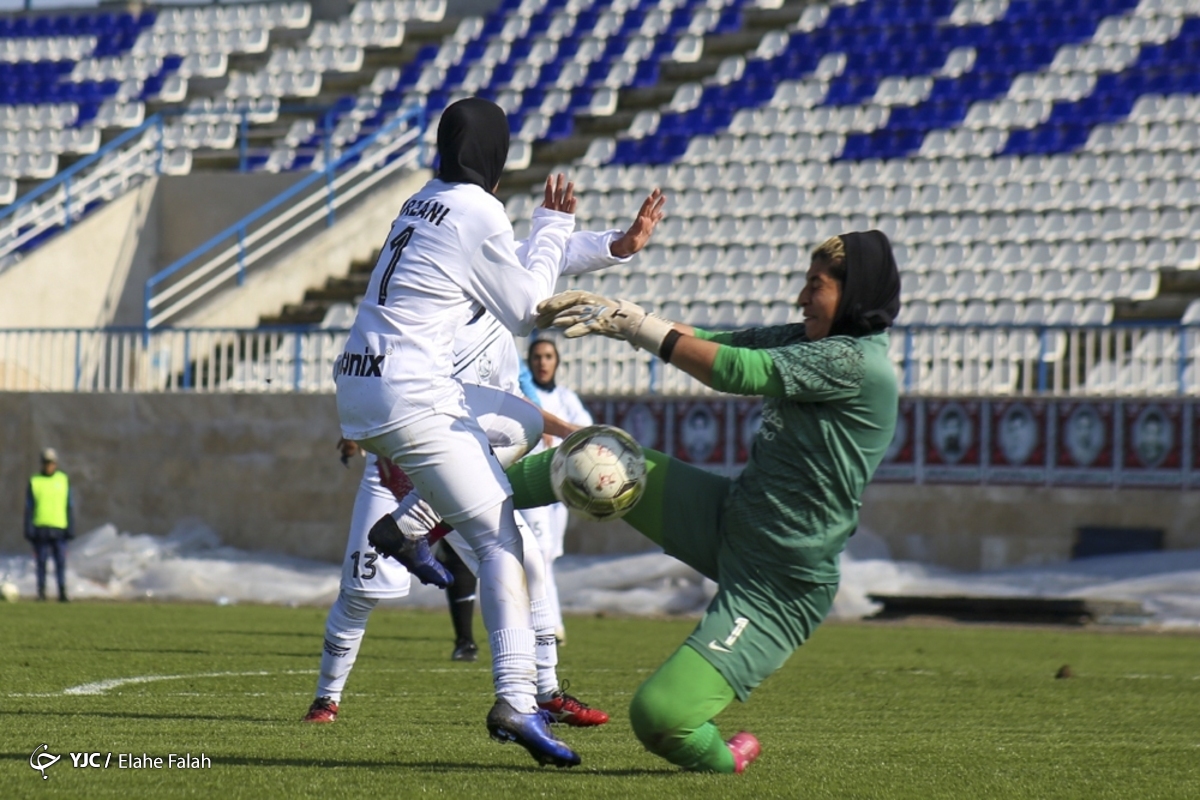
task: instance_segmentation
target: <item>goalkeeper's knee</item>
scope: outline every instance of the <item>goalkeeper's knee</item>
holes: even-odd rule
[[[678,704],[667,688],[652,679],[641,685],[633,697],[630,708],[630,719],[635,735],[648,751],[665,757],[680,747],[695,728],[686,723],[677,712]]]

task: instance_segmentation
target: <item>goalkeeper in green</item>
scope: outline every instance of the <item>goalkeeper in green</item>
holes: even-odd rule
[[[686,769],[739,774],[761,752],[757,739],[745,731],[724,742],[713,720],[734,698],[745,702],[752,690],[783,665],[829,613],[839,583],[839,555],[857,525],[861,497],[893,435],[899,394],[888,354],[888,329],[899,310],[900,280],[888,238],[878,230],[834,236],[815,250],[798,303],[805,316],[803,323],[716,334],[649,316],[637,305],[581,292],[566,292],[541,303],[538,327],[565,327],[567,337],[597,334],[627,340],[722,392],[765,397],[763,421],[744,471],[735,479],[715,475],[652,450],[645,450],[649,471],[645,495],[624,519],[670,554],[718,583],[718,591],[692,635],[636,692],[629,711],[635,733],[647,749]],[[549,474],[551,451],[521,460],[508,470],[517,508],[553,503]]]

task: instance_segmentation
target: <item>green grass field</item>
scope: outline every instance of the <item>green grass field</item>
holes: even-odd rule
[[[724,732],[752,729],[764,743],[764,755],[744,777],[684,774],[641,750],[628,728],[627,703],[634,688],[682,640],[691,621],[571,617],[561,673],[580,697],[610,711],[614,720],[602,729],[559,731],[584,757],[584,766],[569,771],[538,768],[522,749],[491,743],[482,724],[491,699],[488,667],[451,663],[448,620],[441,614],[382,610],[375,613],[337,724],[307,727],[298,721],[311,700],[325,611],[312,608],[85,603],[18,604],[0,607],[0,637],[6,656],[0,664],[0,797],[418,797],[821,798],[1200,798],[1200,636],[954,626],[828,625],[745,705],[735,705],[720,720]],[[117,769],[118,753],[158,755],[189,753],[210,758],[210,769]],[[109,769],[73,768],[68,751],[113,753]],[[28,762],[43,742],[63,758],[40,775]],[[1067,663],[1076,677],[1056,681],[1054,674]]]

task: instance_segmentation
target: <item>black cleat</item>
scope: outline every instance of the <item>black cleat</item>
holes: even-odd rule
[[[382,556],[394,558],[422,583],[444,589],[452,585],[454,581],[452,574],[433,556],[426,538],[409,538],[402,533],[391,515],[384,515],[372,528],[368,535],[369,544]]]
[[[518,713],[506,700],[498,699],[487,716],[487,725],[490,736],[497,741],[503,743],[514,742],[525,748],[540,765],[553,765],[561,768],[576,766],[581,763],[581,757],[553,735],[549,730],[550,715],[540,710],[526,714]]]
[[[451,656],[451,660],[463,662],[476,662],[478,658],[478,648],[475,642],[470,640],[459,640],[456,644]]]

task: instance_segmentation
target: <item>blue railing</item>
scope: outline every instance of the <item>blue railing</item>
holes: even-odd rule
[[[225,286],[233,278],[241,286],[250,265],[307,231],[323,215],[326,228],[335,224],[337,208],[402,167],[424,163],[425,110],[414,106],[333,159],[328,137],[324,137],[327,156],[323,170],[316,171],[195,248],[150,278],[145,285],[143,318],[146,331],[158,327]],[[259,242],[280,231],[259,247]],[[323,210],[308,211],[322,204]],[[310,191],[319,183],[324,187]]]
[[[153,174],[161,174],[163,165],[162,132],[165,118],[160,114],[155,114],[141,125],[123,133],[110,142],[0,210],[0,258],[25,248],[56,229],[68,230],[94,207],[90,190],[97,190],[95,195],[103,195],[100,185],[107,181],[118,181],[146,171],[141,165],[122,173],[120,163],[107,170],[103,160],[153,129],[157,129],[156,157],[153,164]],[[43,200],[41,209],[34,207]]]
[[[1200,326],[1132,324],[1088,327],[1016,327],[913,326],[892,328],[890,354],[903,394],[914,396],[1200,397]],[[182,391],[233,392],[332,392],[332,365],[342,353],[347,331],[309,326],[244,329],[216,328],[0,329],[0,391],[143,392]],[[560,340],[563,380],[584,394],[600,396],[691,396],[713,394],[691,377],[622,342],[600,337]]]

